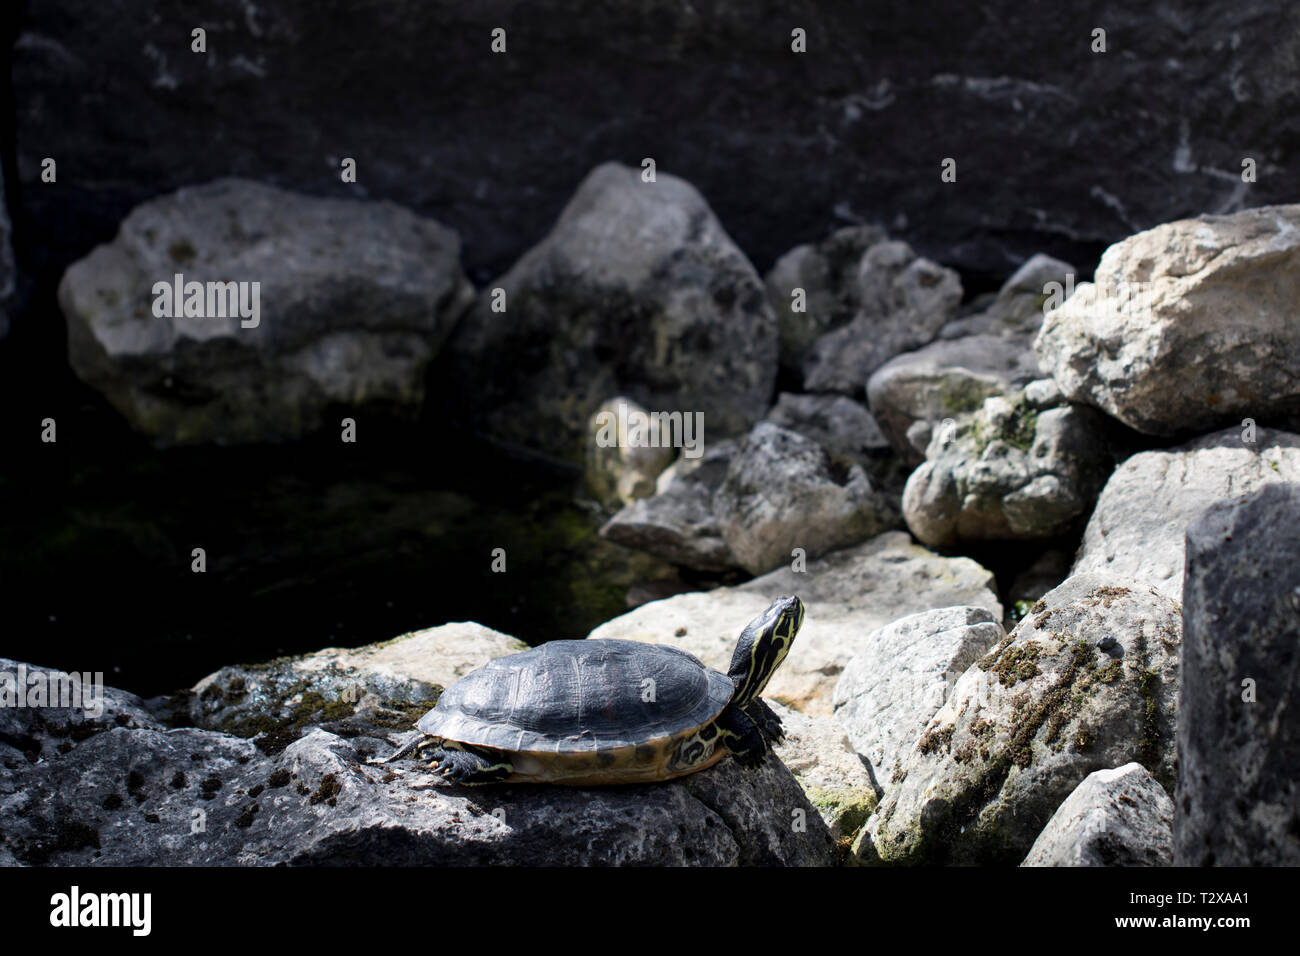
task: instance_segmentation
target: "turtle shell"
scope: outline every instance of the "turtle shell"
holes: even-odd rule
[[[446,689],[435,706],[416,725],[422,733],[460,742],[507,751],[562,755],[663,745],[666,739],[679,737],[708,723],[726,707],[735,690],[731,678],[708,668],[693,655],[672,647],[615,639],[553,641],[526,652],[495,659]]]

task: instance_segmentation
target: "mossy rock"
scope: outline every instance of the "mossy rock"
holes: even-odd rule
[[[1061,801],[1090,773],[1136,761],[1142,763],[1171,794],[1174,786],[1174,711],[1177,695],[1181,613],[1176,602],[1151,588],[1127,588],[1097,575],[1072,577],[1043,598],[1041,611],[1024,619],[1010,637],[963,674],[860,835],[854,850],[862,862],[878,864],[911,863],[1018,864]]]

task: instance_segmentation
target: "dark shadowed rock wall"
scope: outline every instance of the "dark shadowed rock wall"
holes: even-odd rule
[[[461,232],[470,277],[484,282],[543,236],[584,175],[605,159],[636,165],[646,156],[697,187],[760,270],[787,249],[855,221],[878,222],[925,255],[966,271],[1005,276],[1038,250],[1089,266],[1103,245],[1164,220],[1295,199],[1300,7],[1286,2],[1171,0],[1155,8],[1110,0],[954,4],[940,0],[734,2],[499,0],[323,0],[170,2],[162,9],[144,0],[46,0],[20,6],[13,62],[19,255],[28,272],[59,268],[109,236],[133,204],[181,185],[234,174],[318,194],[392,199]],[[358,184],[340,183],[341,158],[357,158]],[[40,161],[58,160],[58,185],[40,183]],[[491,29],[507,29],[506,54],[489,52]],[[207,29],[207,53],[190,52],[191,29]],[[1258,183],[1241,183],[1242,158],[1257,160]],[[957,159],[957,183],[939,181],[944,157]],[[807,53],[791,53],[791,30],[807,30]],[[1092,30],[1105,28],[1108,53],[1092,53]]]

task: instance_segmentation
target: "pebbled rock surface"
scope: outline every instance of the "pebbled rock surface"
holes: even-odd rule
[[[1179,698],[1177,811],[1174,820],[1175,860],[1180,866],[1300,866],[1300,723],[1294,713],[1300,685],[1300,484],[1271,484],[1238,498],[1213,505],[1187,529],[1183,619],[1183,682]]]
[[[1179,605],[1157,590],[1095,575],[1075,575],[1046,596],[1014,631],[964,673],[886,788],[885,798],[862,830],[854,847],[860,861],[871,864],[1015,864],[1021,862],[1056,809],[1088,774],[1137,760],[1150,770],[1164,788],[1173,790],[1175,757],[1174,720],[1178,689],[1178,662],[1181,622]]]
[[[160,445],[290,440],[326,426],[326,412],[374,407],[411,416],[422,408],[426,367],[474,296],[460,267],[460,241],[453,231],[391,203],[313,198],[241,179],[224,179],[158,197],[133,209],[114,238],[68,268],[59,286],[59,303],[67,323],[69,359],[78,377],[104,394],[133,427]],[[258,325],[242,328],[240,315],[157,317],[153,284],[172,281],[179,272],[185,281],[260,283]]]
[[[1164,789],[1140,763],[1130,763],[1116,769],[1095,771],[1083,780],[1052,816],[1021,865],[1027,867],[1062,866],[1172,866],[1174,803]]]
[[[150,718],[130,696],[111,691],[110,718],[71,733],[52,715],[33,709],[6,709],[0,790],[0,858],[24,865],[385,865],[777,865],[816,866],[834,862],[834,842],[825,824],[786,767],[772,759],[752,773],[728,760],[689,778],[657,785],[578,789],[538,786],[459,788],[411,761],[376,767],[366,759],[391,751],[390,740],[364,735],[345,738],[314,726],[278,753],[268,755],[251,740],[193,727],[168,728]],[[8,741],[34,741],[25,752]]]

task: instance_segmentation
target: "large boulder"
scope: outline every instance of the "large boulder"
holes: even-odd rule
[[[1300,296],[1300,205],[1255,208],[1227,216],[1206,216],[1164,224],[1130,237],[1106,250],[1092,282],[1084,284],[1045,320],[1035,348],[1044,368],[1073,400],[1091,403],[1138,430],[1159,436],[1204,431],[1249,417],[1291,427],[1300,426],[1300,328],[1294,320],[1294,304]]]
[[[1181,622],[1179,605],[1155,589],[1095,575],[1075,575],[1046,596],[1013,632],[964,673],[890,782],[883,801],[864,827],[854,848],[861,861],[876,864],[960,863],[1015,864],[1022,860],[1057,808],[1088,774],[1137,760],[1169,791],[1174,786],[1174,726]]]
[[[1027,867],[1061,866],[1167,866],[1172,864],[1174,804],[1167,792],[1141,764],[1131,763],[1112,770],[1099,770],[1087,776],[1054,813],[1021,865]]]
[[[1184,577],[1184,535],[1188,526],[1212,504],[1276,482],[1300,483],[1300,436],[1274,430],[1236,427],[1211,434],[1171,449],[1147,451],[1130,457],[1115,470],[1103,489],[1086,527],[1073,573],[1098,572],[1157,587],[1176,599],[1180,598]]]
[[[587,420],[610,395],[625,394],[653,412],[678,413],[683,419],[674,443],[701,419],[710,439],[741,434],[761,417],[771,397],[777,368],[777,323],[754,268],[727,235],[702,196],[688,182],[660,171],[654,182],[644,182],[640,170],[609,162],[590,171],[550,232],[504,275],[490,282],[450,342],[440,398],[452,412],[495,438],[570,460],[581,459]]]
[[[116,238],[68,268],[59,286],[59,302],[67,322],[69,358],[78,376],[103,393],[134,427],[161,445],[207,442],[229,443],[296,438],[325,424],[327,410],[375,407],[412,416],[422,407],[425,368],[474,296],[460,266],[457,234],[391,203],[310,198],[246,180],[225,179],[159,197],[136,208],[122,223]],[[184,301],[162,302],[177,275],[183,276]],[[190,299],[192,282],[203,283],[202,294]],[[229,292],[240,292],[241,313]]]
[[[797,594],[804,601],[808,615],[792,650],[767,687],[765,694],[797,710],[816,715],[830,715],[835,683],[849,661],[866,647],[872,631],[900,617],[925,610],[956,605],[974,605],[989,609],[997,619],[1002,612],[992,574],[971,559],[942,557],[916,545],[905,532],[886,532],[867,542],[808,561],[805,568],[783,567],[738,586],[681,594],[641,606],[594,629],[588,638],[622,638],[681,647],[717,670],[727,671],[741,630],[779,595]]]
[[[1087,406],[1063,403],[1044,406],[1032,400],[1033,390],[987,398],[976,412],[961,416],[932,436],[924,461],[909,477],[902,498],[903,514],[910,530],[923,544],[944,549],[982,541],[1045,539],[1055,537],[1082,523],[1114,464],[1104,416]]]
[[[750,772],[728,759],[707,770],[666,784],[599,788],[528,786],[456,787],[415,761],[376,766],[372,758],[392,752],[391,740],[352,728],[344,737],[313,725],[283,749],[269,754],[253,740],[193,727],[165,727],[129,695],[109,690],[101,719],[72,718],[34,707],[0,710],[5,726],[0,755],[7,772],[0,776],[0,859],[31,865],[189,866],[198,865],[823,865],[834,861],[833,837],[793,776],[777,758]],[[14,662],[0,660],[0,669],[16,670]]]
[[[1176,863],[1186,866],[1300,866],[1300,723],[1295,708],[1300,696],[1300,484],[1270,484],[1245,496],[1214,505],[1187,529],[1183,604],[1184,642],[1178,728],[1178,780],[1174,826]]]
[[[720,572],[740,569],[739,565],[723,537],[721,527],[714,514],[713,506],[716,490],[722,485],[738,447],[734,439],[708,443],[699,459],[682,457],[658,476],[655,495],[629,503],[602,526],[599,533],[612,542],[649,553],[676,565],[706,572]]]
[[[863,643],[862,650],[848,662],[835,687],[833,699],[835,717],[846,728],[854,747],[872,767],[874,778],[882,789],[887,789],[903,761],[966,670],[1005,637],[998,617],[986,607],[969,606],[944,608],[908,615],[872,632]]]
[[[757,424],[730,464],[726,478],[714,497],[713,507],[723,538],[740,565],[751,573],[762,574],[793,558],[794,548],[802,549],[806,557],[815,557],[837,548],[859,543],[899,523],[898,508],[892,495],[876,489],[861,466],[833,458],[821,444],[800,434],[767,422]]]
[[[889,240],[875,228],[842,229],[818,244],[797,247],[778,260],[766,279],[767,292],[781,323],[781,361],[788,369],[798,368],[805,390],[858,395],[872,372],[895,355],[929,342],[956,313],[963,294],[959,275],[917,255],[905,242]],[[802,311],[795,310],[799,289],[803,292]]]
[[[895,449],[908,463],[920,463],[935,426],[940,422],[977,409],[986,397],[1016,391],[1041,375],[1031,344],[1041,325],[1049,283],[1064,283],[1074,267],[1040,253],[1024,263],[985,306],[944,326],[938,340],[919,349],[896,356],[873,373],[865,387],[870,407]]]

